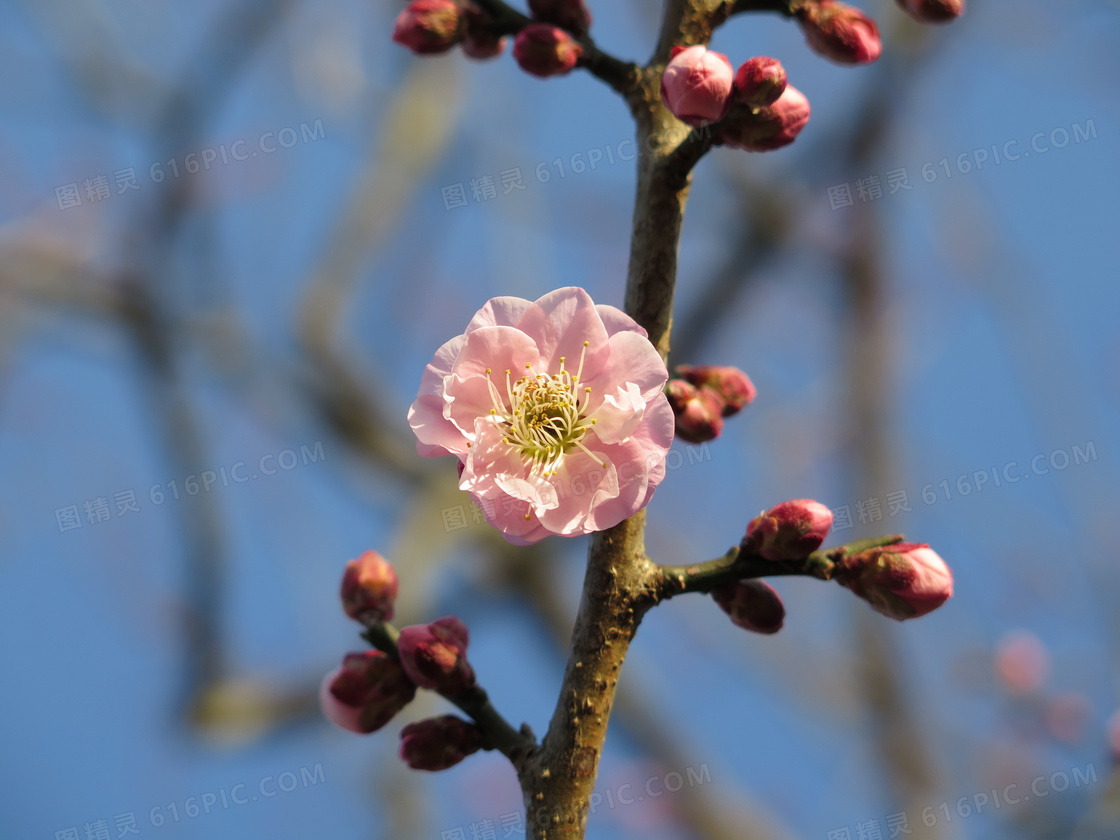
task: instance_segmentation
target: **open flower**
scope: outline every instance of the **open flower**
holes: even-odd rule
[[[662,391],[669,373],[643,328],[617,308],[595,304],[583,289],[568,286],[532,302],[511,296],[492,299],[473,317],[464,334],[443,344],[425,370],[419,393],[408,414],[422,456],[456,455],[461,465],[460,488],[471,492],[489,522],[512,544],[532,544],[551,534],[572,536],[610,528],[643,508],[664,476],[666,454],[673,438],[674,416]]]

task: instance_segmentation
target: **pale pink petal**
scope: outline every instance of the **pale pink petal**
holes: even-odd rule
[[[506,405],[506,370],[514,380],[528,371],[527,365],[537,368],[541,363],[537,347],[529,336],[512,326],[478,327],[467,336],[458,358],[444,384],[446,405],[444,415],[469,439],[473,432],[476,417],[489,415],[495,404],[495,397]],[[485,372],[491,368],[491,375]]]
[[[568,453],[557,469],[557,474],[550,479],[558,498],[558,504],[553,508],[539,512],[542,524],[562,536],[590,532],[586,526],[589,516],[595,508],[619,494],[617,469],[608,456],[592,437],[588,435],[587,439],[592,455],[578,449]]]
[[[584,377],[583,386],[591,388],[588,410],[594,417],[607,394],[617,394],[617,386],[632,382],[637,385],[647,402],[663,389],[668,379],[668,372],[662,359],[649,340],[634,332],[620,332],[610,337],[608,344],[611,353],[608,361],[595,377]]]
[[[518,322],[523,316],[526,310],[531,306],[531,302],[522,298],[508,296],[494,298],[487,302],[476,314],[472,319],[465,330],[465,335],[482,326],[517,326]]]
[[[444,379],[449,373],[465,341],[464,336],[458,336],[442,345],[424,371],[417,397],[409,410],[407,419],[418,439],[417,450],[422,457],[432,457],[460,451],[465,445],[461,432],[445,418]]]
[[[643,419],[647,403],[636,383],[630,382],[617,386],[616,394],[605,394],[599,407],[591,416],[596,422],[595,433],[604,443],[617,443],[631,437]]]
[[[595,307],[609,335],[613,335],[620,332],[637,332],[643,337],[648,337],[648,332],[632,318],[621,310],[615,307],[603,304],[599,304]]]
[[[540,372],[555,373],[559,371],[559,357],[565,356],[565,369],[576,372],[582,354],[584,358],[582,379],[593,376],[598,372],[609,355],[606,345],[609,336],[595,305],[584,290],[574,287],[566,287],[544,296],[529,307],[517,326],[534,340],[539,350],[543,368]]]

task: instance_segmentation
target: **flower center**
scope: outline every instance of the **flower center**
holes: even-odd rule
[[[502,398],[492,379],[489,386],[494,407],[490,413],[498,418],[503,435],[503,442],[514,448],[530,462],[533,470],[539,469],[544,475],[553,474],[563,455],[575,446],[591,454],[580,440],[596,420],[584,418],[584,414],[592,388],[578,385],[589,341],[585,341],[577,370],[574,374],[565,369],[566,357],[560,357],[560,371],[552,375],[534,372],[531,364],[526,364],[526,373],[514,381],[510,370],[506,370],[506,399]]]

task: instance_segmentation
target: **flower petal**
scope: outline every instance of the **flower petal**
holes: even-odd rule
[[[584,359],[582,378],[594,377],[610,355],[606,346],[609,335],[593,302],[584,290],[577,287],[566,287],[543,296],[528,308],[517,326],[534,340],[539,350],[543,368],[540,372],[555,373],[559,371],[559,357],[566,357],[566,369],[576,372],[582,354]]]
[[[442,345],[424,371],[417,397],[409,409],[407,419],[418,439],[417,450],[422,457],[434,457],[464,450],[466,441],[460,430],[447,420],[445,414],[444,379],[450,372],[465,342],[464,336],[457,336]]]

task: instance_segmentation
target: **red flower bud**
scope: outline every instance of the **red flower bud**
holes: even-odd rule
[[[660,90],[662,100],[668,109],[680,120],[691,126],[700,126],[723,119],[731,106],[734,83],[734,70],[726,56],[698,45],[689,48],[675,47],[662,77]]]
[[[666,396],[676,418],[676,435],[686,441],[693,443],[702,443],[712,440],[721,434],[723,426],[722,414],[723,404],[717,393],[708,388],[698,388],[683,379],[671,379],[666,386]]]
[[[732,623],[745,629],[764,634],[772,634],[778,632],[783,626],[785,614],[784,606],[777,592],[766,583],[758,580],[751,579],[712,589],[711,594],[716,603],[730,616]]]
[[[495,21],[492,16],[472,3],[464,6],[466,21],[466,29],[462,45],[463,53],[469,57],[478,60],[484,60],[498,56],[504,49],[507,39],[495,33],[493,26]]]
[[[752,152],[760,152],[774,150],[791,144],[809,121],[811,110],[809,102],[805,96],[790,84],[773,105],[760,108],[753,112],[735,112],[722,124],[718,143]]]
[[[466,651],[469,639],[468,630],[458,618],[448,616],[437,620],[427,625],[417,625],[403,628],[399,634],[398,649],[402,667],[416,685],[450,695],[456,695],[472,687],[475,682],[475,675],[466,658]]]
[[[821,503],[807,499],[784,501],[758,516],[749,523],[741,547],[744,552],[757,554],[770,561],[800,560],[806,558],[822,544],[833,522],[833,513]]]
[[[942,23],[954,20],[962,15],[965,9],[965,0],[897,0],[899,6],[917,20],[924,23]]]
[[[398,591],[398,579],[394,569],[378,552],[369,550],[347,563],[342,580],[340,595],[344,611],[351,618],[361,622],[372,621],[390,621],[394,613],[394,604]]]
[[[577,37],[582,37],[587,34],[592,22],[591,14],[583,0],[529,0],[528,4],[533,17],[537,21],[554,24],[568,31]]]
[[[534,23],[523,28],[516,36],[513,49],[514,57],[521,68],[532,75],[543,77],[566,74],[574,68],[582,55],[582,48],[567,32],[554,25],[539,23]]]
[[[901,543],[849,555],[838,562],[833,577],[858,596],[868,601],[875,610],[889,617],[901,620],[923,616],[941,605],[952,595],[953,583],[951,571],[939,555],[926,544],[916,543]]]
[[[461,7],[451,0],[414,0],[398,16],[395,22],[392,40],[419,54],[434,54],[446,52],[460,42],[464,36],[466,20]]]
[[[701,366],[697,367],[682,365],[675,368],[675,374],[698,388],[707,387],[718,395],[722,403],[721,416],[726,417],[732,416],[755,399],[757,390],[747,375],[737,368],[728,366]]]
[[[810,0],[796,9],[796,14],[811,49],[821,55],[841,64],[867,64],[877,60],[881,52],[881,43],[877,26],[873,20],[858,9],[834,0]]]
[[[778,59],[760,56],[752,58],[740,66],[735,76],[735,99],[753,108],[768,106],[774,104],[786,89],[788,81],[787,73]]]
[[[368,734],[381,728],[414,697],[416,689],[399,664],[380,651],[366,651],[345,655],[342,666],[326,675],[321,684],[319,698],[322,711],[327,718],[340,727],[356,733]]]
[[[481,748],[482,735],[476,726],[453,715],[446,715],[410,723],[401,731],[400,756],[412,769],[438,771],[454,766]]]

